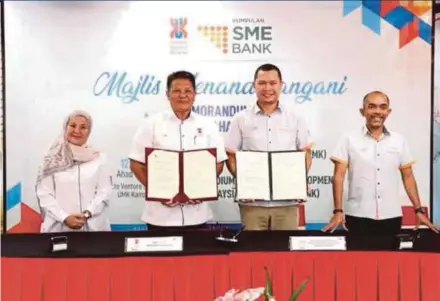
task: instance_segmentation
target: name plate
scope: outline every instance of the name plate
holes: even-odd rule
[[[411,241],[401,241],[399,247],[400,250],[407,249],[412,249],[413,247],[413,242]]]
[[[52,251],[54,252],[63,251],[67,250],[67,243],[62,243],[58,244],[53,244],[53,246]]]
[[[238,239],[234,238],[228,238],[220,236],[215,238],[218,239],[216,240],[223,241],[232,242],[237,243],[238,241]]]
[[[346,250],[346,244],[345,237],[333,236],[319,236],[315,237],[311,236],[303,236],[305,237],[298,236],[296,237],[294,236],[289,238],[289,247],[291,251],[296,250]]]
[[[174,236],[170,237],[146,237],[126,238],[125,247],[125,253],[142,252],[160,252],[179,251],[183,251],[183,238],[180,236]]]
[[[50,238],[52,242],[52,252],[66,251],[68,248],[68,240],[67,236],[56,236]]]

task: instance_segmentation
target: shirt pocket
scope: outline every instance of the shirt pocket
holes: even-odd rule
[[[262,130],[257,126],[248,126],[244,128],[243,127],[242,134],[243,138],[255,138],[259,136],[262,132]]]
[[[392,146],[388,148],[387,148],[385,152],[385,158],[386,162],[394,163],[393,164],[397,169],[400,165],[400,159],[402,155],[402,154],[401,150],[398,147]]]
[[[350,165],[357,166],[369,165],[373,163],[374,163],[374,151],[369,146],[362,144],[358,145],[350,145],[348,150],[349,156]]]
[[[173,150],[180,149],[180,135],[176,130],[175,128],[171,126],[163,125],[164,126],[159,126],[154,129],[153,133],[153,137],[152,146],[153,148]]]
[[[297,129],[294,127],[280,127],[276,129],[275,130],[275,131],[277,147],[284,150],[295,150],[299,148],[300,146],[300,141],[298,140]]]
[[[263,129],[262,129],[257,126],[248,126],[243,129],[242,133],[243,145],[243,149],[247,150],[250,149],[252,150],[259,149],[259,146],[265,146],[265,140],[264,138],[266,134]]]
[[[195,149],[199,149],[210,148],[211,146],[211,139],[210,135],[202,134],[197,134],[190,138],[193,140],[192,143]]]
[[[162,133],[154,133],[153,141],[152,146],[153,148],[164,149],[172,149],[176,147],[171,147],[171,140],[168,134]]]

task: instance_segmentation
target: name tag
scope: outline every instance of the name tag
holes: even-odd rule
[[[399,247],[400,250],[405,249],[412,249],[413,247],[413,242],[411,241],[401,241]]]
[[[176,236],[174,237],[144,237],[130,238],[126,238],[125,247],[125,253],[138,252],[154,252],[179,251],[183,251],[183,238],[180,236]]]
[[[317,237],[307,236],[303,237],[297,236],[299,237],[289,237],[289,247],[291,251],[296,250],[346,250],[346,244],[345,237],[338,237],[334,236],[328,237],[323,237],[319,236]]]
[[[68,249],[68,240],[67,236],[56,236],[50,238],[52,242],[52,252],[55,252],[64,251]]]
[[[54,252],[63,251],[67,250],[67,243],[60,243],[56,244],[53,244],[53,246],[52,251]]]

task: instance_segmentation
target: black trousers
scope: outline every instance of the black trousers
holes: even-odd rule
[[[205,223],[203,224],[187,226],[160,226],[149,224],[147,224],[147,230],[153,230],[170,231],[177,230],[175,231],[186,230],[201,230],[208,229],[208,225]]]
[[[347,249],[352,250],[394,250],[398,249],[400,243],[397,237],[401,230],[402,221],[402,217],[381,220],[377,220],[366,218],[356,217],[347,215],[345,218],[346,220],[346,225],[348,229],[348,233],[346,239],[347,245]]]

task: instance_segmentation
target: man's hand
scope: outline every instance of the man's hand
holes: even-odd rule
[[[225,148],[226,153],[228,154],[235,155],[236,151],[234,151],[234,150],[229,148]]]
[[[73,215],[69,215],[64,221],[64,222],[69,228],[74,229],[80,229],[85,223],[85,219],[83,215],[84,214],[71,214]]]
[[[202,202],[199,200],[191,200],[191,198],[188,202],[188,204],[199,204]]]
[[[436,233],[440,233],[440,227],[433,225],[426,216],[425,214],[421,213],[417,213],[416,216],[416,229],[417,229],[423,224],[427,226],[433,231]]]
[[[227,159],[226,164],[228,170],[234,178],[236,175],[236,159],[235,157],[236,151],[232,150],[234,149],[227,148],[225,149],[228,157],[228,161]]]
[[[175,198],[171,198],[169,201],[163,202],[161,203],[165,206],[170,207],[174,207],[179,205],[179,202],[177,202],[173,199]]]
[[[343,229],[347,231],[349,231],[348,230],[345,224],[345,218],[343,213],[339,212],[336,212],[330,220],[328,224],[323,228],[322,229],[323,232],[326,232],[330,230],[331,233],[335,231],[338,227],[338,226],[342,225]]]

